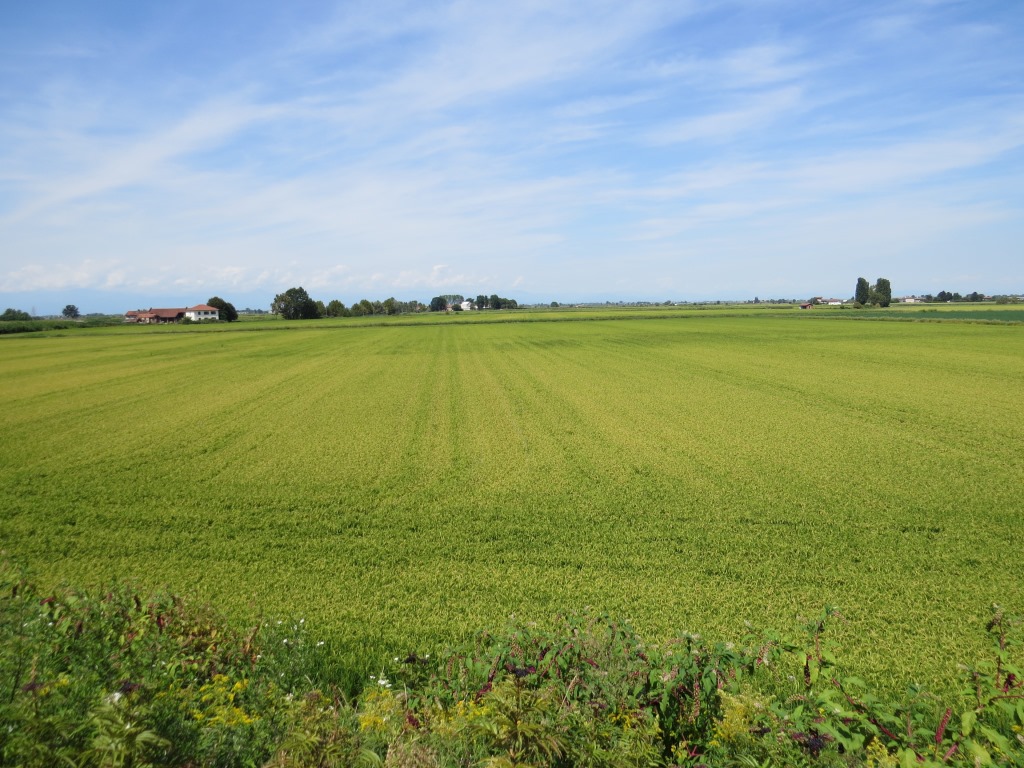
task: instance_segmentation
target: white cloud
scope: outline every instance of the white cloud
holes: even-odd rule
[[[801,102],[801,90],[795,86],[758,95],[750,99],[746,99],[734,108],[690,118],[652,130],[647,135],[648,140],[657,144],[663,144],[699,141],[725,142],[752,131],[764,131],[775,121],[798,110]]]

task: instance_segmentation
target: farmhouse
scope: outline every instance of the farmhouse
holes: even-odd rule
[[[151,308],[147,310],[134,310],[126,312],[124,316],[124,322],[128,323],[151,324],[174,323],[187,318],[192,321],[209,320],[219,320],[219,309],[208,305],[202,304],[186,308]]]
[[[800,305],[800,309],[812,309],[814,305],[812,302],[807,302],[805,303],[801,303]]]

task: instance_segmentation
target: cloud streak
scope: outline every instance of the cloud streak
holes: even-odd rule
[[[862,231],[871,219],[895,247],[883,248],[907,280],[940,262],[956,274],[957,249],[971,241],[990,244],[985,290],[1009,290],[1024,278],[1020,264],[999,259],[1023,228],[1019,197],[1024,121],[1016,48],[1023,13],[1010,8],[935,7],[896,0],[834,11],[750,2],[591,4],[583,15],[577,3],[351,3],[311,16],[261,0],[253,5],[236,41],[212,27],[195,27],[191,5],[182,6],[181,17],[145,11],[131,23],[106,7],[86,35],[51,32],[31,15],[0,33],[0,50],[15,37],[38,40],[34,54],[10,45],[0,57],[8,87],[0,86],[0,214],[0,292],[15,298],[20,291],[80,289],[274,293],[300,283],[325,298],[440,290],[506,293],[510,286],[542,298],[572,299],[624,289],[642,295],[693,284],[694,260],[706,253],[705,289],[765,294],[759,286],[789,271],[788,295],[840,292],[858,266],[846,256],[821,264],[822,254],[848,253],[847,243],[880,244]],[[113,52],[129,49],[132,71]]]

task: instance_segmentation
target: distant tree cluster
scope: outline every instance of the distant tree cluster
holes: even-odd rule
[[[321,316],[319,308],[317,304],[302,287],[293,287],[280,294],[276,295],[271,305],[271,312],[289,320],[302,319],[313,319]]]
[[[0,321],[27,321],[32,319],[30,314],[21,310],[11,308],[7,308],[0,317]]]
[[[477,310],[494,309],[514,309],[519,307],[518,302],[514,299],[499,297],[496,293],[489,296],[480,294],[474,299],[469,300],[472,308]],[[450,309],[454,311],[461,311],[466,298],[459,294],[447,294],[434,297],[429,304],[430,312],[446,311]]]
[[[879,277],[872,287],[865,278],[861,277],[857,280],[854,297],[855,306],[874,305],[884,307],[890,306],[892,296],[891,285],[888,279]]]
[[[352,317],[370,315],[393,315],[425,311],[426,307],[416,300],[401,301],[391,296],[383,301],[363,299],[348,307],[338,299],[333,299],[326,303],[319,300],[312,300],[303,287],[296,287],[277,295],[271,305],[271,312],[287,319],[312,319],[324,317]]]
[[[922,297],[927,302],[936,302],[940,303],[955,302],[979,302],[984,300],[984,295],[977,292],[976,291],[966,295],[962,295],[956,292],[941,291],[935,295],[928,294]]]

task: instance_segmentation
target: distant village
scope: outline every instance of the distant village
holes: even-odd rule
[[[457,296],[436,297],[429,306],[414,302],[402,303],[401,311],[469,311],[488,307],[492,302],[496,307],[513,308],[542,307],[651,306],[690,306],[736,304],[784,304],[807,310],[817,307],[845,307],[857,305],[855,298],[843,298],[817,296],[805,301],[794,299],[755,299],[744,301],[670,301],[660,302],[638,301],[558,303],[526,305],[507,299],[479,297],[476,301]],[[218,307],[205,304],[187,307],[155,308],[131,310],[123,314],[124,323],[147,325],[174,323],[234,320],[240,314],[272,314],[262,309],[241,309],[226,317]],[[913,304],[970,302],[1018,303],[1024,301],[1024,295],[988,295],[975,292],[963,295],[944,291],[935,294],[909,295],[892,298],[892,304]],[[338,304],[346,317],[350,314],[377,314],[375,302],[363,301],[348,308],[336,301],[330,304]],[[329,306],[317,316],[337,316],[343,314]],[[393,314],[383,307],[381,313]]]

